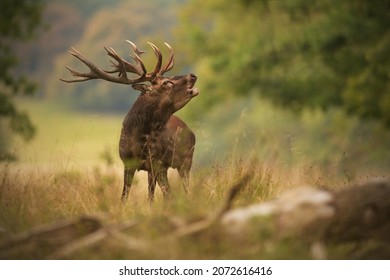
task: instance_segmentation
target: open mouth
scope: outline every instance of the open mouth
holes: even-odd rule
[[[199,93],[199,89],[197,88],[191,88],[190,87],[189,92],[192,98],[193,97],[194,97],[198,95]]]
[[[191,83],[190,83],[188,87],[188,93],[190,94],[191,98],[197,96],[199,94],[199,90],[198,88],[194,88],[195,82],[195,81]]]

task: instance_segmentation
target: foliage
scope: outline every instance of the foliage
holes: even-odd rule
[[[325,112],[319,109],[304,108],[299,115],[287,110],[275,107],[269,101],[252,96],[248,97],[235,98],[224,102],[224,106],[216,106],[207,113],[207,124],[201,121],[192,125],[197,135],[197,144],[195,154],[195,161],[201,166],[206,166],[215,162],[222,162],[229,158],[240,158],[257,157],[259,161],[269,165],[283,174],[294,170],[298,173],[302,172],[310,177],[309,182],[321,186],[324,175],[335,178],[343,178],[348,183],[364,176],[380,176],[390,169],[390,132],[384,129],[382,124],[374,122],[362,122],[356,117],[348,116],[342,109],[333,109]]]
[[[342,3],[331,1],[256,1],[252,0],[230,1],[215,0],[211,1],[192,1],[183,13],[181,30],[176,35],[175,51],[178,63],[186,59],[188,65],[195,67],[201,94],[190,102],[189,109],[178,112],[192,118],[191,127],[197,135],[194,166],[191,176],[191,192],[189,200],[181,191],[180,181],[174,185],[175,200],[169,205],[164,205],[159,191],[153,208],[146,204],[147,178],[138,172],[129,203],[119,204],[123,172],[117,149],[122,115],[93,114],[67,111],[62,104],[45,100],[33,101],[17,100],[19,107],[27,111],[37,125],[39,133],[28,146],[14,140],[10,145],[21,153],[20,163],[0,164],[0,230],[9,233],[19,232],[40,225],[87,214],[102,214],[109,225],[131,220],[144,221],[140,225],[124,234],[135,240],[153,240],[189,221],[195,221],[217,211],[222,204],[228,189],[251,167],[254,178],[238,196],[235,206],[271,199],[287,190],[303,184],[311,184],[330,189],[344,187],[373,176],[388,176],[390,164],[390,133],[378,122],[362,121],[340,109],[331,107],[337,104],[360,116],[382,118],[389,108],[385,99],[387,81],[382,74],[389,68],[387,58],[388,40],[384,14],[378,27],[374,22],[381,17],[377,6],[382,4],[373,0],[369,8],[363,0]],[[41,64],[51,73],[45,96],[69,96],[84,109],[129,108],[127,87],[121,96],[117,89],[104,82],[91,82],[84,85],[66,85],[57,80],[67,74],[64,65],[68,64],[78,69],[83,67],[73,57],[62,52],[72,45],[104,68],[109,66],[103,47],[112,45],[124,57],[129,52],[124,39],[130,39],[149,52],[144,56],[148,66],[156,60],[144,43],[147,39],[157,43],[168,40],[175,15],[168,0],[158,2],[134,1],[130,4],[122,1],[106,10],[102,1],[96,1],[96,8],[88,12],[87,4],[71,0],[68,6],[51,6],[49,15],[63,15],[58,25],[52,27],[52,43],[47,37],[37,49],[51,54]],[[158,250],[145,254],[128,250],[120,243],[112,241],[82,250],[70,257],[81,259],[99,258],[148,259],[247,258],[291,259],[312,257],[310,245],[299,240],[275,240],[276,233],[267,228],[267,221],[260,221],[263,231],[245,240],[222,238],[217,228],[190,238],[163,243]],[[327,247],[330,258],[348,258],[352,248],[367,249],[362,243]],[[273,105],[267,98],[278,104],[300,110],[300,115]],[[374,10],[373,22],[365,20],[357,22],[370,9]],[[51,59],[61,53],[55,61],[55,71],[51,71]],[[350,34],[360,29],[365,40],[358,41],[359,32]],[[338,35],[341,27],[345,28],[344,39]],[[373,88],[380,99],[372,99]],[[14,104],[0,101],[0,107]],[[350,7],[358,17],[350,17]],[[356,113],[360,110],[371,110],[364,114]],[[374,109],[380,103],[382,111]],[[44,48],[46,43],[54,49]],[[88,26],[82,28],[84,19]],[[2,82],[0,89],[6,88]]]
[[[209,93],[200,108],[231,95],[243,95],[260,94],[270,99],[277,104],[298,110],[305,106],[327,108],[334,106],[340,106],[349,112],[362,118],[375,118],[390,126],[389,71],[388,52],[390,48],[389,13],[390,1],[345,1],[341,3],[335,0],[315,1],[296,0],[292,1],[255,1],[247,0],[235,1],[227,6],[224,0],[211,1],[207,3],[194,0],[184,10],[181,17],[182,23],[179,33],[186,48],[190,61],[197,61],[197,74],[203,78],[202,85]]]
[[[19,62],[14,52],[13,45],[15,42],[30,39],[41,22],[41,17],[42,5],[41,1],[34,1],[26,0],[18,1],[6,0],[1,2],[0,7],[0,84],[0,130],[5,136],[7,128],[4,121],[8,119],[8,125],[11,131],[22,136],[26,141],[33,137],[35,130],[28,116],[24,113],[19,111],[13,102],[12,97],[18,94],[25,95],[31,95],[35,89],[35,85],[28,80],[26,76],[16,76],[12,71],[13,67]],[[6,140],[2,140],[0,148],[0,160],[9,158]]]
[[[115,6],[121,2],[124,2],[124,0],[112,0],[108,1],[104,0],[86,0],[82,1],[76,0],[57,0],[56,2],[63,4],[66,4],[72,7],[73,7],[79,11],[83,18],[87,18],[89,17],[101,9],[104,8]],[[54,1],[51,0],[51,2],[54,2]]]
[[[53,71],[53,63],[57,55],[68,50],[70,46],[77,42],[82,34],[83,27],[85,23],[85,20],[77,9],[69,4],[65,3],[61,3],[54,1],[48,1],[42,12],[42,21],[44,25],[44,29],[35,37],[33,41],[19,43],[14,46],[15,52],[20,58],[18,65],[16,65],[14,72],[20,75],[27,74],[32,81],[38,82],[40,86],[36,94],[41,97],[45,96],[43,91],[46,81]]]

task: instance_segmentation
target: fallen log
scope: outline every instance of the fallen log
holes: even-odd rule
[[[120,241],[128,249],[140,250],[147,247],[141,240],[136,242],[131,239],[124,236],[121,231],[131,228],[139,223],[135,221],[130,221],[119,224],[111,225],[105,225],[100,217],[90,216],[82,216],[77,218],[58,222],[52,224],[40,226],[15,235],[8,235],[0,240],[0,259],[61,259],[70,257],[75,253],[81,250],[92,246],[108,238]]]
[[[345,189],[335,193],[333,205],[335,212],[331,219],[324,236],[325,239],[340,241],[357,240],[374,239],[380,241],[390,242],[390,180],[380,179],[372,180],[360,185]]]
[[[294,237],[317,245],[331,243],[376,241],[382,249],[387,248],[382,255],[390,258],[390,179],[372,179],[365,183],[335,191],[325,190],[312,187],[303,187],[295,189],[274,200],[247,206],[229,211],[222,217],[221,224],[230,235],[236,238],[242,238],[260,228],[262,223],[271,224],[276,237],[279,238]]]

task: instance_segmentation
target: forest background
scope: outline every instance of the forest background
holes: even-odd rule
[[[125,57],[130,52],[125,39],[133,40],[142,48],[147,48],[146,41],[154,42],[165,51],[161,42],[168,41],[175,48],[176,63],[171,75],[193,71],[200,77],[198,83],[202,94],[178,113],[191,125],[198,137],[196,157],[198,164],[210,163],[220,156],[225,157],[233,147],[247,153],[254,153],[263,161],[279,162],[290,165],[302,161],[308,166],[322,168],[353,177],[356,172],[363,169],[368,172],[389,170],[390,162],[389,135],[390,117],[389,69],[389,17],[386,11],[390,1],[350,1],[335,5],[335,1],[255,1],[245,0],[230,2],[216,0],[203,3],[182,0],[170,1],[40,1],[36,13],[42,15],[40,24],[37,16],[36,25],[22,41],[10,40],[16,64],[9,68],[7,75],[19,77],[29,85],[24,87],[7,86],[7,79],[2,80],[1,99],[35,91],[32,98],[14,100],[25,110],[44,104],[52,108],[58,107],[72,114],[83,112],[99,115],[95,125],[99,126],[100,118],[115,115],[123,116],[138,95],[127,87],[99,81],[70,85],[60,82],[58,77],[68,77],[65,66],[83,67],[66,52],[73,46],[100,65],[110,67],[103,46],[111,46]],[[34,128],[42,124],[34,120],[36,112],[28,112],[32,122],[25,118],[8,118],[3,101],[1,129],[3,135],[1,143],[2,158],[29,160],[20,150],[26,145],[12,135],[14,131],[26,139],[33,138]],[[116,157],[116,143],[107,143],[102,138],[100,147],[94,154],[109,153]],[[145,58],[150,68],[155,61],[150,49]],[[7,21],[11,29],[15,21]],[[35,87],[27,83],[28,80],[35,82]],[[37,134],[49,134],[38,129]],[[53,129],[62,127],[58,122]],[[5,51],[3,57],[11,58]]]
[[[390,65],[390,0],[374,0],[345,1],[329,0],[306,1],[246,0],[229,1],[169,0],[152,1],[134,0],[63,0],[21,1],[5,0],[0,5],[0,232],[19,232],[40,225],[89,214],[104,214],[113,223],[136,219],[147,221],[135,233],[136,237],[150,240],[171,229],[165,217],[193,220],[217,211],[229,189],[249,169],[253,178],[236,200],[236,207],[269,200],[288,190],[307,184],[331,190],[352,186],[373,177],[388,177],[390,169],[390,95],[389,91]],[[70,77],[65,65],[81,70],[86,68],[67,52],[72,46],[103,68],[110,68],[110,62],[103,47],[112,47],[123,57],[129,56],[130,48],[125,40],[131,40],[147,53],[142,56],[148,68],[154,67],[155,57],[146,42],[151,41],[161,48],[165,57],[169,54],[163,43],[168,42],[175,50],[175,67],[169,72],[173,75],[194,72],[198,77],[199,95],[177,113],[195,132],[197,140],[191,178],[191,199],[186,198],[175,188],[176,199],[170,209],[162,205],[161,195],[157,194],[157,204],[151,209],[146,202],[146,180],[135,180],[128,204],[118,204],[122,183],[122,164],[118,155],[118,143],[122,120],[139,93],[125,86],[98,80],[75,84],[65,84],[58,79]],[[164,250],[140,256],[120,246],[114,250],[84,251],[70,258],[293,258],[312,258],[310,245],[297,242],[279,242],[273,233],[263,230],[253,242],[232,244],[215,242],[212,235],[173,246],[169,242]],[[348,258],[351,247],[343,246],[329,249],[329,258]],[[46,258],[43,249],[21,254],[22,258]]]

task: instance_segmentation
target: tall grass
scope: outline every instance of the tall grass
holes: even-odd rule
[[[271,171],[258,164],[239,161],[239,162],[216,166],[209,170],[203,170],[191,178],[191,193],[187,197],[181,187],[181,183],[174,172],[170,172],[170,178],[173,183],[174,198],[168,204],[164,202],[161,192],[157,191],[156,200],[152,206],[147,203],[146,187],[143,174],[139,174],[139,182],[133,185],[129,199],[125,204],[120,204],[120,197],[122,180],[116,169],[102,168],[51,173],[44,171],[15,172],[14,167],[4,167],[0,177],[0,227],[9,234],[21,232],[40,225],[49,224],[85,215],[96,215],[109,224],[119,223],[131,220],[141,221],[141,224],[126,234],[140,240],[150,242],[167,236],[179,226],[202,219],[219,210],[224,203],[226,194],[231,186],[239,181],[243,174],[243,167],[249,164],[254,177],[235,201],[235,207],[270,199],[283,191],[284,187],[276,182]],[[205,258],[268,258],[267,254],[252,252],[253,245],[236,251],[242,245],[236,244],[233,249],[231,241],[224,243],[222,239],[216,241],[218,230],[190,240],[181,239],[164,242],[158,250],[151,252],[133,252],[109,243],[104,242],[98,246],[81,251],[69,257],[74,258],[166,258],[180,259]]]
[[[36,171],[18,172],[8,169],[3,169],[0,178],[0,226],[7,235],[29,230],[34,227],[87,215],[99,217],[103,222],[109,225],[132,221],[141,222],[138,226],[124,233],[130,238],[149,244],[156,249],[144,251],[130,250],[117,241],[108,239],[93,246],[79,250],[66,257],[74,259],[283,259],[312,259],[310,244],[298,240],[278,239],[273,227],[267,219],[261,219],[253,222],[254,227],[259,229],[251,233],[245,233],[237,238],[225,235],[220,227],[214,227],[203,233],[184,238],[170,239],[169,236],[178,228],[205,218],[220,210],[224,204],[227,193],[232,186],[241,180],[246,168],[250,169],[251,179],[234,201],[233,208],[272,199],[293,186],[272,172],[272,168],[251,160],[247,161],[227,162],[206,170],[200,170],[191,177],[191,194],[185,195],[174,172],[170,173],[174,197],[169,203],[164,202],[161,192],[157,191],[156,200],[152,206],[147,203],[146,184],[143,174],[138,174],[138,183],[134,184],[131,190],[129,199],[125,204],[120,203],[120,198],[122,179],[116,170],[102,167],[83,170],[49,173]],[[330,246],[336,253],[329,254],[329,258],[346,258],[350,247]],[[17,256],[19,258],[31,258],[30,254]],[[37,252],[32,256],[45,257]]]

